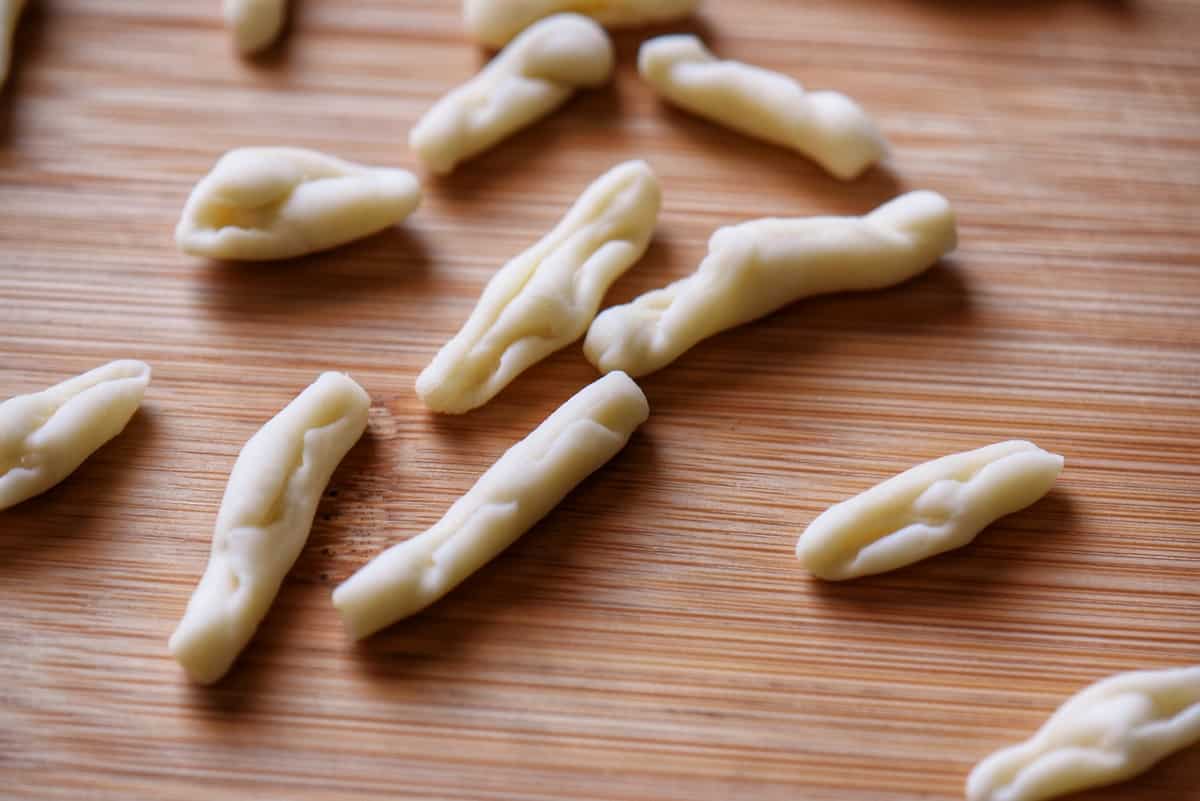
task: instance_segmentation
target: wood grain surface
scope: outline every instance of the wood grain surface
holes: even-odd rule
[[[156,371],[144,408],[125,431],[59,487],[0,516],[0,797],[19,799],[475,799],[951,801],[978,758],[1031,734],[1065,696],[1114,671],[1200,662],[1200,152],[1200,3],[1190,0],[710,0],[691,24],[719,51],[852,94],[877,116],[894,146],[888,167],[843,185],[804,160],[663,107],[636,78],[635,52],[646,31],[619,34],[619,76],[444,180],[427,180],[425,205],[402,227],[327,254],[274,265],[209,264],[176,252],[171,230],[189,189],[224,150],[240,145],[304,145],[368,163],[416,167],[405,133],[435,98],[473,73],[486,57],[463,38],[455,0],[302,0],[284,41],[257,62],[235,57],[215,0],[33,0],[18,30],[14,73],[0,100],[0,397],[32,391],[115,357],[142,358]],[[863,212],[911,187],[941,190],[960,212],[961,250],[925,275],[891,291],[813,299],[709,341],[643,383],[654,412],[629,447],[514,546],[437,606],[356,646],[342,632],[329,592],[380,548],[425,529],[503,451],[595,375],[575,345],[531,370],[488,406],[461,418],[431,417],[412,392],[415,375],[462,322],[492,271],[544,233],[593,176],[631,156],[648,159],[665,185],[665,210],[651,251],[609,294],[618,303],[693,270],[714,227],[758,216]],[[369,432],[335,474],[306,548],[255,640],[227,679],[210,690],[189,686],[164,646],[204,565],[223,484],[244,440],[324,369],[349,370],[374,396]],[[1017,436],[1066,455],[1067,469],[1048,498],[990,528],[973,545],[891,574],[831,586],[808,578],[792,554],[797,533],[823,508],[926,458]],[[1200,749],[1191,748],[1130,783],[1078,795],[1079,801],[1200,800]]]

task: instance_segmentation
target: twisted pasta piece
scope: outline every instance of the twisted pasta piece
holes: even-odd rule
[[[608,35],[594,21],[576,14],[558,14],[538,22],[523,32],[470,81],[449,93],[430,109],[410,132],[409,145],[433,172],[446,175],[459,163],[480,153],[559,107],[578,89],[599,86],[610,79],[615,58]]]
[[[379,554],[337,588],[332,599],[353,638],[362,638],[432,604],[505,549],[557,505],[571,489],[622,449],[635,429],[648,418],[649,408],[643,392],[627,375],[615,373],[599,379],[572,397],[524,439],[509,449],[432,528]]]
[[[963,453],[959,453],[921,464],[825,511],[812,522],[797,542],[797,554],[808,570],[823,579],[840,580],[891,570],[967,544],[991,522],[1032,504],[1048,492],[1063,467],[1063,457],[1045,451],[1026,441],[1007,441]]]
[[[462,330],[445,345],[417,379],[416,390],[424,403],[438,412],[461,413],[485,404],[527,368],[583,335],[611,284],[644,254],[657,221],[661,195],[657,178],[643,161],[619,164],[589,186],[554,230],[528,250],[511,260],[492,277]]]
[[[420,204],[420,186],[414,175],[401,169],[371,168],[305,149],[279,147],[275,148],[244,148],[231,151],[220,159],[211,172],[196,185],[188,199],[175,232],[179,249],[189,254],[227,260],[278,260],[329,249],[380,231],[406,218]]]
[[[842,180],[852,179],[886,155],[886,143],[874,122],[858,104],[841,93],[830,91],[808,92],[791,77],[737,62],[718,60],[695,35],[670,35],[645,41],[639,52],[639,70],[644,79],[667,100],[691,112],[757,138],[801,152]]]
[[[1200,741],[1200,666],[1121,673],[1095,683],[1066,701],[1030,740],[994,753],[977,765],[966,781],[967,801],[1041,801],[1085,789],[1115,783],[1137,775],[1172,753]]]
[[[863,217],[817,217],[801,219],[762,219],[719,229],[710,240],[708,254],[695,273],[666,287],[642,295],[630,303],[605,310],[593,321],[583,345],[587,357],[601,372],[620,370],[637,377],[664,367],[705,338],[766,315],[803,297],[839,291],[875,289],[895,285],[922,272],[956,245],[956,223],[948,201],[934,192],[920,191],[900,196]]]
[[[366,429],[370,398],[360,386],[345,374],[326,372],[263,427],[244,446],[232,470],[217,518],[209,562],[168,645],[171,653],[195,682],[207,684],[222,678],[253,635],[306,542],[320,498],[337,465]]]
[[[141,361],[125,360],[112,362],[37,393],[14,397],[0,404],[0,509],[4,509],[48,490],[66,478],[94,452],[121,432],[138,409],[150,380],[151,368]]]
[[[478,41],[491,47],[501,47],[526,28],[540,19],[558,12],[574,12],[588,15],[606,27],[623,27],[673,21],[684,17],[693,12],[698,4],[698,0],[464,0],[464,18],[468,32]]]

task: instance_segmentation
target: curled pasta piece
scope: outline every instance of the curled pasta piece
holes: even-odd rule
[[[464,0],[464,18],[467,30],[480,43],[494,47],[500,47],[541,18],[560,12],[574,12],[588,15],[604,26],[612,28],[625,27],[673,21],[688,16],[698,7],[698,0]]]
[[[997,752],[979,763],[966,781],[967,801],[1041,801],[1082,790],[1130,779],[1174,752],[1200,741],[1200,666],[1173,669],[1136,671],[1118,674],[1093,684],[1066,701],[1030,740]]]
[[[5,509],[48,490],[65,479],[100,447],[121,433],[140,405],[151,376],[150,367],[139,360],[115,361],[36,393],[14,397],[0,404],[0,509]]]
[[[243,53],[250,54],[266,49],[275,41],[283,27],[286,14],[286,0],[224,0],[223,11],[226,23],[232,33],[236,47]]]
[[[1064,465],[1063,457],[1043,450],[1029,442],[1013,440],[937,459],[917,466],[825,511],[811,523],[797,542],[797,554],[808,570],[823,579],[842,580],[895,569],[970,543],[980,531],[999,518],[1031,505],[1049,491]]]
[[[177,245],[188,254],[226,260],[279,260],[332,248],[380,231],[406,218],[419,205],[421,194],[418,179],[406,170],[367,167],[299,147],[241,148],[225,154],[191,192],[176,230]]]
[[[649,408],[643,392],[627,375],[615,373],[599,379],[572,397],[524,439],[509,449],[432,528],[379,554],[337,588],[332,599],[353,638],[362,638],[432,604],[505,549],[557,505],[571,489],[622,449],[635,429],[648,418]]]
[[[639,70],[644,79],[671,103],[751,136],[801,152],[841,180],[852,179],[885,156],[887,144],[875,123],[855,101],[840,93],[832,91],[809,92],[790,77],[750,65],[717,59],[696,36],[671,34],[644,42],[639,52]]]
[[[169,640],[169,650],[195,682],[209,684],[223,677],[254,633],[307,540],[320,498],[337,465],[366,429],[370,399],[366,392],[346,374],[327,372],[320,377],[252,437],[243,448],[233,468],[217,518],[208,565],[190,599],[185,614]]]
[[[408,143],[425,165],[438,174],[450,173],[457,164],[486,150],[559,107],[579,89],[599,86],[610,79],[614,62],[613,46],[604,30],[592,20],[577,14],[560,14],[542,20],[524,31],[476,76],[438,101],[411,130]]]
[[[650,241],[658,215],[661,193],[657,179],[645,162],[635,161],[616,166],[589,186],[554,230],[528,250],[511,260],[492,277],[462,330],[440,350],[430,365],[417,378],[416,389],[424,404],[439,412],[460,413],[485,404],[527,368],[584,335],[610,285],[643,255]]]
[[[633,376],[645,375],[666,366],[699,342],[715,334],[769,314],[801,298],[831,292],[884,288],[914,277],[956,246],[956,222],[948,201],[934,192],[920,191],[900,196],[863,217],[818,217],[799,219],[762,219],[720,229],[710,238],[708,255],[693,275],[598,314],[587,334],[584,346],[586,357],[602,372],[621,370]]]

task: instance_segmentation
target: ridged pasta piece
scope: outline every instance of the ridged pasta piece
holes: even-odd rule
[[[551,233],[508,263],[492,277],[462,330],[444,346],[417,379],[416,389],[423,402],[436,412],[461,413],[485,404],[527,368],[584,335],[611,284],[643,255],[653,234],[662,197],[657,179],[645,162],[635,161],[618,165],[591,184]]]
[[[0,509],[5,509],[48,490],[65,479],[100,447],[121,433],[140,405],[151,376],[150,367],[139,360],[115,361],[36,393],[14,397],[0,404]]]
[[[956,246],[956,221],[947,199],[930,191],[904,194],[863,217],[818,217],[799,219],[762,219],[719,229],[709,241],[709,253],[695,273],[666,287],[642,295],[630,303],[605,310],[593,321],[583,345],[587,357],[602,373],[618,369],[636,377],[663,368],[705,338],[766,315],[804,297],[831,292],[885,288],[916,276]]]
[[[506,548],[555,507],[573,487],[620,452],[635,429],[648,418],[649,408],[643,392],[627,375],[615,373],[599,379],[572,397],[528,436],[508,450],[432,528],[379,554],[337,588],[332,599],[353,638],[363,638],[434,603]]]
[[[578,89],[596,87],[610,80],[615,58],[608,34],[592,20],[577,14],[559,14],[540,21],[523,32],[472,79],[443,97],[420,119],[409,135],[409,145],[428,168],[439,175],[449,173],[461,162],[484,151],[553,111],[569,99]]]
[[[245,444],[232,470],[217,518],[209,562],[168,645],[171,653],[195,682],[207,684],[222,678],[254,634],[307,540],[320,498],[336,467],[366,429],[370,398],[358,384],[345,374],[326,372],[271,420]]]
[[[177,245],[188,254],[226,260],[271,260],[286,259],[332,248],[380,231],[407,218],[421,202],[420,184],[413,174],[400,169],[366,167],[310,150],[284,147],[241,148],[225,154],[191,192],[176,230]]]
[[[980,531],[999,518],[1031,505],[1049,491],[1064,465],[1063,457],[1043,450],[1030,442],[1013,440],[937,459],[917,466],[825,511],[812,522],[797,542],[797,555],[811,573],[828,580],[842,580],[895,569],[970,543]]]
[[[977,765],[966,782],[967,801],[1039,801],[1125,780],[1143,772],[1168,755],[1200,741],[1200,666],[1173,669],[1136,671],[1114,675],[1088,687],[1065,702],[1031,739],[993,754]]]
[[[874,121],[853,99],[834,91],[807,92],[800,83],[785,75],[742,63],[717,59],[696,36],[671,34],[644,42],[639,52],[639,70],[643,78],[666,100],[691,112],[751,136],[798,151],[813,160],[835,176],[846,181],[857,176],[886,155],[886,142]]]

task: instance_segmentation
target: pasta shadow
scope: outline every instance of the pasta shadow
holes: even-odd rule
[[[292,259],[267,262],[215,262],[196,268],[194,294],[196,302],[219,316],[239,319],[278,316],[289,317],[364,298],[383,297],[402,288],[406,295],[430,282],[433,257],[423,235],[403,226],[394,226],[367,238],[326,251]]]

